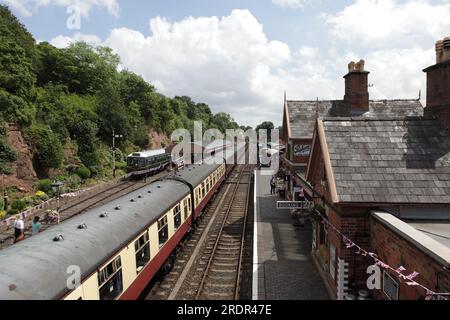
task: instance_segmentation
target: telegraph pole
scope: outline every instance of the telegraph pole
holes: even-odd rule
[[[115,156],[115,139],[117,138],[121,138],[124,136],[122,135],[117,135],[116,136],[115,131],[113,128],[112,143],[112,153],[113,171],[113,178],[116,178],[116,173]]]

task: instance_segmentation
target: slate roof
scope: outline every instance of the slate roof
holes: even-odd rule
[[[384,120],[355,118],[339,119],[327,119],[323,120],[324,129],[339,200],[341,202],[398,203],[450,203],[450,135],[438,120],[421,117],[413,118]]]
[[[289,125],[291,132],[290,138],[296,138],[311,139],[313,135],[314,126],[316,118],[316,108],[318,109],[320,118],[329,117],[338,117],[361,116],[365,118],[385,118],[415,116],[423,116],[423,108],[419,100],[414,99],[408,100],[369,100],[369,112],[361,114],[352,114],[350,108],[343,100],[323,101],[287,101],[287,105],[289,117]]]

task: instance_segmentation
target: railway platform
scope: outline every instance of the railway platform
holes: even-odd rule
[[[307,222],[304,227],[295,227],[289,210],[277,210],[275,201],[280,200],[277,195],[270,195],[270,176],[262,175],[259,170],[255,171],[254,214],[253,283],[253,300],[329,300],[328,292],[312,259],[311,254],[312,228]]]

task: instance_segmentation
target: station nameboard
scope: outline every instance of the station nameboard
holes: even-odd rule
[[[314,205],[313,202],[305,201],[277,201],[277,209],[307,209]]]

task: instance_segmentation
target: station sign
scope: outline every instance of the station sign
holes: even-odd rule
[[[308,209],[313,207],[314,205],[314,203],[309,201],[277,201],[277,209]]]

